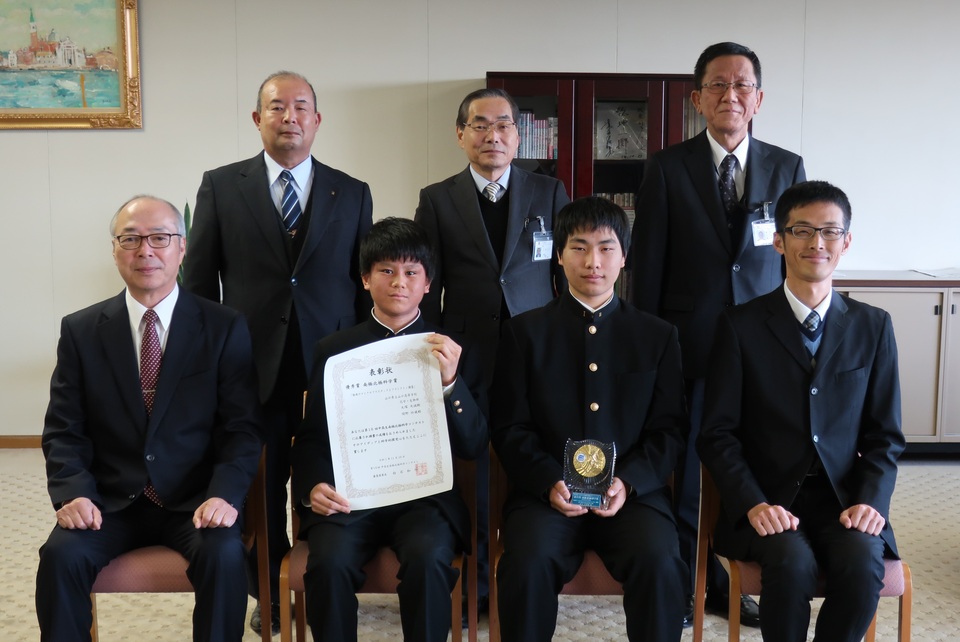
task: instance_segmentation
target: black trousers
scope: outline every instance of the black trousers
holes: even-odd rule
[[[195,590],[196,602],[193,614],[193,640],[200,642],[235,642],[242,638],[247,600],[245,590],[244,550],[239,523],[230,528],[196,529],[192,523],[192,513],[167,511],[142,497],[121,512],[105,514],[99,531],[54,528],[41,548],[36,591],[36,606],[42,641],[59,642],[89,640],[92,621],[90,591],[100,570],[114,558],[127,551],[144,546],[162,544],[180,552],[189,562],[187,574]],[[135,627],[128,631],[131,638],[136,636]]]
[[[811,614],[810,602],[816,590],[819,574],[823,574],[826,582],[825,597],[816,623],[814,640],[818,642],[855,642],[862,639],[876,610],[884,574],[883,560],[884,542],[880,537],[845,528],[838,522],[842,509],[824,473],[806,479],[790,511],[799,518],[799,530],[762,537],[752,532],[747,557],[762,564],[762,590],[760,604],[761,631],[764,640],[772,642],[804,642]]]
[[[699,524],[700,484],[700,461],[696,451],[696,440],[701,427],[704,398],[704,379],[686,380],[686,397],[691,427],[686,448],[679,461],[675,475],[674,491],[677,522],[680,545],[680,554],[689,571],[690,581],[685,592],[691,596],[694,592]],[[715,597],[722,596],[724,603],[728,594],[729,577],[723,567],[714,555],[708,554],[707,559],[707,592]]]
[[[279,605],[279,571],[282,560],[291,547],[287,530],[288,508],[287,483],[290,477],[290,457],[291,441],[302,421],[303,409],[303,396],[307,383],[301,350],[298,324],[294,318],[291,323],[277,381],[270,397],[262,406],[263,415],[262,438],[265,448],[265,483],[270,593],[272,602]],[[248,556],[249,595],[259,599],[257,553],[256,543]],[[264,608],[263,620],[268,622],[269,618]]]
[[[321,522],[310,527],[307,533],[309,553],[305,579],[307,618],[316,641],[357,641],[357,593],[366,578],[362,568],[381,546],[391,546],[400,563],[398,591],[403,639],[420,642],[444,642],[451,627],[451,593],[459,574],[450,564],[460,549],[454,531],[438,507],[428,501],[418,500],[374,510],[349,523]]]
[[[623,585],[628,640],[651,642],[675,642],[681,638],[685,588],[688,582],[687,570],[679,555],[676,525],[669,516],[636,501],[628,501],[614,517],[602,518],[592,514],[569,518],[542,502],[507,511],[504,524],[504,552],[497,570],[498,604],[503,642],[550,642],[556,627],[559,591],[578,571],[586,547],[595,550],[614,579]]]

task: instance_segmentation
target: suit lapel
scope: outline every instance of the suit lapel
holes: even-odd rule
[[[717,174],[713,161],[712,152],[707,138],[706,129],[691,141],[691,153],[683,160],[686,168],[703,206],[704,211],[723,245],[728,252],[732,253],[733,249],[731,245],[724,208],[720,197]]]
[[[315,159],[313,159],[314,174],[310,197],[310,215],[303,246],[300,253],[294,272],[307,261],[309,257],[317,248],[327,229],[339,214],[337,207],[340,191],[330,171]]]
[[[478,201],[477,190],[471,174],[468,168],[455,178],[450,189],[450,195],[465,230],[476,244],[482,256],[495,270],[499,274],[501,270],[484,225]],[[514,197],[511,193],[511,202]],[[513,208],[511,203],[511,213]]]
[[[137,418],[136,426],[141,427],[145,424],[146,416],[141,387],[136,353],[133,342],[128,312],[125,301],[125,291],[108,301],[103,310],[97,329],[98,338],[101,344],[121,398],[131,416]]]
[[[771,165],[767,158],[769,154],[769,148],[763,143],[751,137],[749,145],[745,180],[745,201],[748,208],[761,207],[762,202],[767,199],[767,193],[771,177]],[[772,210],[769,215],[773,216]]]
[[[539,231],[539,220],[528,221],[526,215],[530,211],[534,195],[525,187],[526,179],[525,172],[516,167],[512,167],[510,178],[510,192],[507,224],[503,257],[503,270],[510,264],[515,250],[519,244],[523,234],[525,222],[535,226],[535,231]]]
[[[767,324],[772,333],[788,352],[807,373],[812,371],[811,359],[803,343],[797,321],[783,291],[781,287],[766,296],[770,315]]]
[[[247,206],[247,213],[255,227],[259,229],[269,250],[274,253],[277,259],[285,264],[289,264],[290,260],[279,225],[279,214],[271,196],[267,182],[266,167],[263,157],[263,151],[241,169],[238,188]]]
[[[148,424],[148,436],[155,431],[171,403],[176,389],[190,356],[194,354],[196,345],[202,329],[202,325],[198,306],[190,294],[181,288],[171,320],[162,361],[153,408]]]

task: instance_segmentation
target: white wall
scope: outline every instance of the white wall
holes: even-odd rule
[[[854,242],[842,268],[935,268],[959,265],[960,218],[950,194],[957,175],[958,128],[950,108],[960,94],[951,63],[960,59],[960,44],[952,33],[960,8],[950,0],[731,0],[722,3],[699,0],[493,0],[480,4],[458,0],[204,0],[141,0],[139,9],[144,128],[140,131],[0,131],[0,210],[4,242],[0,257],[0,434],[40,434],[61,316],[118,292],[123,287],[112,262],[106,224],[117,206],[134,193],[149,192],[192,207],[203,170],[253,155],[261,146],[250,117],[261,78],[280,67],[301,71],[316,84],[323,121],[313,150],[318,158],[372,184],[376,217],[413,214],[419,188],[458,171],[466,163],[452,133],[455,110],[464,93],[483,86],[485,71],[640,72],[689,73],[700,50],[714,42],[733,39],[756,49],[763,63],[766,97],[754,126],[755,136],[803,154],[809,177],[831,180],[849,192],[854,208]]]

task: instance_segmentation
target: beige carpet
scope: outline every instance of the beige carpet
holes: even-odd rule
[[[960,641],[960,512],[957,505],[960,482],[960,463],[904,461],[891,512],[901,552],[910,565],[914,575],[913,638],[915,642]],[[0,640],[7,642],[34,641],[39,636],[34,607],[35,575],[38,549],[55,523],[45,488],[42,457],[38,450],[0,450],[0,513],[5,521],[7,538],[0,552]],[[190,613],[192,609],[192,594],[142,595],[105,595],[98,598],[100,632],[102,641],[125,640],[182,642],[190,639]],[[562,597],[556,640],[623,640],[624,618],[618,599],[605,597],[589,598]],[[400,633],[399,615],[395,596],[362,596],[359,640],[399,640]],[[896,600],[881,600],[878,640],[895,640]],[[704,637],[707,642],[726,640],[726,619],[709,615]],[[744,629],[742,640],[761,640],[756,629]],[[488,640],[485,617],[480,626],[480,640]],[[253,642],[259,638],[247,629],[244,642]],[[692,640],[692,632],[688,628],[681,639]]]

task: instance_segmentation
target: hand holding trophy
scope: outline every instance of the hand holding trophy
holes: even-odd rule
[[[611,486],[614,475],[616,455],[616,444],[602,442],[590,439],[577,441],[568,439],[565,446],[564,467],[564,482],[572,494],[569,503],[590,508],[606,509],[609,504],[609,498],[606,492]]]

